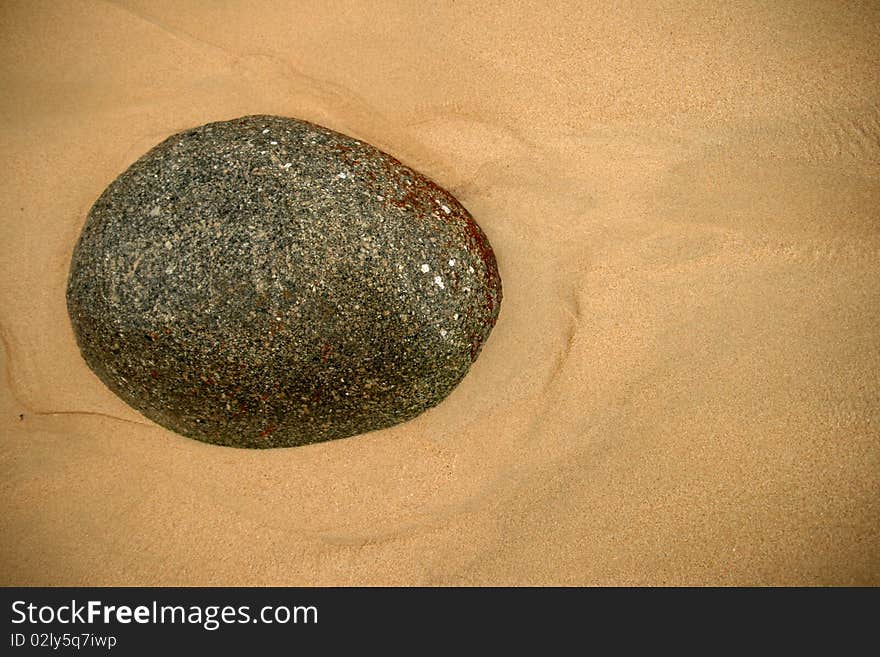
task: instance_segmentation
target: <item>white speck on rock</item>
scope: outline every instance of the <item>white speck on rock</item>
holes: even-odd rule
[[[459,319],[459,315],[460,314],[456,313],[453,316],[454,321]]]
[[[266,128],[262,130],[262,134],[267,134],[269,133],[269,129],[267,128]]]
[[[474,269],[474,268],[469,266],[468,269],[469,273],[473,274],[475,270]]]
[[[434,283],[441,289],[445,289],[445,285],[441,277],[442,276],[435,276],[434,279]]]
[[[441,208],[446,215],[450,214],[451,212],[450,208],[444,204],[445,205],[441,205]]]
[[[376,198],[380,201],[384,201],[384,196],[378,194]]]
[[[288,163],[290,162],[286,163],[283,166],[284,169],[289,169],[292,165],[292,163]]]
[[[441,336],[441,337],[445,338],[448,332],[444,329],[441,329],[439,332]]]
[[[448,261],[448,263],[450,267],[454,267],[456,262],[457,261],[453,258]]]
[[[278,145],[278,142],[276,141],[270,141],[270,145]]]
[[[428,273],[430,270],[430,266],[427,264],[422,264],[420,270],[424,273]]]
[[[173,245],[171,241],[170,240],[166,240],[164,243],[164,247],[167,249],[171,249]]]
[[[347,178],[347,174],[344,172],[342,172],[338,174],[337,177],[341,179],[345,179]]]

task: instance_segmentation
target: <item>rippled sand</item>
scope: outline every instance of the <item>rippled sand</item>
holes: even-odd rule
[[[0,6],[0,158],[0,332],[3,342],[0,394],[0,584],[880,584],[880,11],[875,3],[634,3],[550,10],[509,3],[320,3],[293,10],[287,3],[19,2]],[[368,141],[428,174],[459,197],[490,236],[502,271],[505,297],[499,324],[467,379],[441,406],[395,429],[304,448],[255,452],[216,447],[179,437],[152,424],[113,396],[80,360],[66,314],[64,291],[70,254],[91,202],[120,171],[167,135],[198,124],[255,112],[303,117]]]

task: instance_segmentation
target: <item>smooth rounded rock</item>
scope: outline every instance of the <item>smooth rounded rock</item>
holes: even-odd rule
[[[251,116],[202,126],[174,135],[144,155],[110,185],[92,207],[72,258],[67,293],[68,311],[83,358],[102,381],[130,405],[164,427],[201,441],[239,447],[285,447],[345,437],[398,424],[441,402],[464,377],[490,333],[500,310],[501,284],[494,254],[483,232],[456,198],[422,175],[366,143],[304,121],[274,116]]]

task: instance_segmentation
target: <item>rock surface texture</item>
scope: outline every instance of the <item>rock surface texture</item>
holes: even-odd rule
[[[139,159],[107,188],[92,207],[73,255],[67,290],[68,309],[79,346],[88,365],[111,390],[154,422],[186,436],[215,444],[260,448],[294,446],[350,436],[400,423],[439,403],[462,380],[489,335],[500,310],[501,284],[495,258],[485,235],[457,199],[424,176],[366,143],[301,120],[270,116],[252,116],[206,125],[172,136]]]

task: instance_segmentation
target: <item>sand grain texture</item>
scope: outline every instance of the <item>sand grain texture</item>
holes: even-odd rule
[[[0,154],[0,332],[3,344],[0,395],[0,584],[880,584],[880,13],[875,3],[710,3],[681,1],[539,8],[508,3],[387,3],[311,3],[7,2],[0,9]],[[252,451],[215,447],[177,436],[150,423],[107,390],[79,358],[63,297],[70,255],[90,205],[111,180],[162,138],[188,127],[258,112],[301,117],[368,141],[436,180],[463,202],[493,242],[506,295],[499,322],[470,374],[443,404],[405,425],[351,439],[286,450]]]

